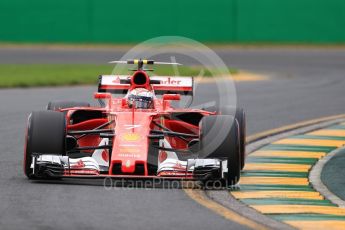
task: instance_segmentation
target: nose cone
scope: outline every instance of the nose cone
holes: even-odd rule
[[[133,119],[132,116],[132,112],[120,112],[116,117],[116,124],[115,131],[116,135],[114,141],[112,152],[110,173],[115,174],[134,174],[147,175],[147,161],[148,155],[149,141],[148,136],[150,132],[150,126],[152,119],[152,114],[148,113],[140,112],[136,112]]]

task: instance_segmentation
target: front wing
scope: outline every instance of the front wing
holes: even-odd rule
[[[163,179],[171,179],[198,180],[217,179],[224,178],[227,171],[227,162],[216,159],[189,159],[186,161],[182,161],[174,159],[167,159],[164,164],[160,164],[156,175],[111,175],[111,174],[102,172],[101,167],[93,157],[71,158],[67,156],[49,155],[43,154],[45,155],[34,156],[33,158],[31,167],[37,178],[48,178],[46,177],[54,178],[69,177],[80,178],[117,178],[140,179],[154,179],[158,178]]]

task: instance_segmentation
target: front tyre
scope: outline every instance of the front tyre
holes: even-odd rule
[[[226,176],[226,184],[229,186],[237,184],[240,178],[241,164],[240,137],[240,130],[238,121],[233,117],[229,115],[210,115],[202,118],[200,125],[201,134],[200,135],[200,147],[199,158],[214,158],[223,160],[227,160],[228,172]]]
[[[203,110],[204,110],[212,112],[216,112],[221,115],[229,115],[234,116],[237,121],[238,121],[240,133],[240,142],[241,162],[241,170],[243,169],[245,165],[246,153],[245,147],[246,143],[246,116],[243,108],[238,107],[226,106],[219,107],[213,106],[209,106],[211,107],[203,108]]]
[[[245,148],[246,142],[246,118],[245,113],[243,108],[236,108],[228,106],[224,106],[224,107],[220,109],[220,113],[224,115],[233,115],[238,122],[240,133],[240,142],[241,162],[241,170],[244,168],[245,164],[246,152]]]
[[[238,121],[236,120],[233,125],[231,129],[231,137],[232,137],[230,141],[233,147],[232,151],[229,151],[227,162],[228,171],[226,179],[229,186],[231,186],[237,184],[240,178],[240,174],[242,167],[242,162],[241,144],[240,131],[240,127]]]
[[[38,155],[43,154],[64,155],[66,152],[66,122],[64,113],[53,111],[39,111],[37,112],[33,112],[29,115],[27,125],[26,137],[24,153],[24,172],[26,176],[30,179],[34,179],[36,177],[31,167],[33,154],[37,154]]]

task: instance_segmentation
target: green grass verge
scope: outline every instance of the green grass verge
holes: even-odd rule
[[[110,65],[80,64],[27,64],[13,65],[15,64],[8,65],[0,64],[0,88],[23,87],[46,86],[78,85],[97,84],[98,76],[102,74],[111,74],[114,66]],[[178,71],[181,76],[197,76],[202,69],[199,67],[178,66]],[[155,71],[154,74],[161,75],[173,75],[174,71],[172,66],[154,66]],[[124,66],[117,74],[129,74],[127,67]],[[210,70],[203,70],[203,76],[208,77],[212,75]],[[228,69],[233,74],[237,72],[235,69]]]

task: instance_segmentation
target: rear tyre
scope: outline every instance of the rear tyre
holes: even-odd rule
[[[66,108],[79,107],[90,107],[90,104],[87,102],[69,101],[55,101],[53,102],[49,102],[47,106],[47,110],[58,110]]]
[[[236,185],[240,178],[241,164],[240,141],[239,126],[238,121],[231,116],[227,115],[216,115],[212,116],[207,116],[202,118],[201,122],[200,149],[199,158],[216,158],[224,160],[227,160],[228,172],[226,178],[226,185]]]
[[[32,112],[29,116],[27,126],[26,141],[24,153],[24,173],[30,180],[35,178],[33,171],[30,167],[32,163],[32,158],[33,154],[49,154],[64,155],[66,152],[66,124],[65,117],[64,113],[53,111],[40,111],[36,112]]]

